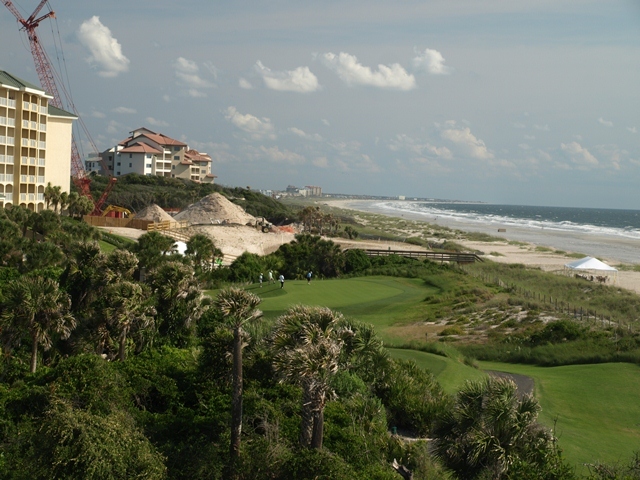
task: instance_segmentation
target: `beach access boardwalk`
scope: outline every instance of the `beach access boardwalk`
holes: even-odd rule
[[[413,250],[372,249],[371,249],[362,249],[369,257],[379,256],[398,255],[410,258],[426,258],[435,261],[463,263],[468,263],[483,262],[484,260],[474,253],[446,252],[421,251]]]

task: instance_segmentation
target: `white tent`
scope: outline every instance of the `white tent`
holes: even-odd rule
[[[565,264],[565,268],[572,271],[579,271],[576,275],[589,280],[594,280],[594,275],[596,275],[595,279],[604,282],[611,275],[614,279],[614,283],[617,278],[617,274],[618,270],[595,258],[587,256],[579,260]],[[585,275],[581,273],[583,272],[592,275]]]

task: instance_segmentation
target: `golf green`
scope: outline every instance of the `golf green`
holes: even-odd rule
[[[421,303],[426,296],[435,292],[433,287],[426,286],[422,280],[402,278],[374,276],[335,280],[313,280],[309,285],[306,281],[285,281],[285,287],[281,289],[279,283],[270,285],[264,282],[262,289],[256,283],[246,289],[262,297],[262,302],[259,308],[263,311],[265,319],[273,319],[293,305],[299,304],[324,306],[343,313],[347,317],[373,324],[384,340],[389,340],[385,333],[385,329],[393,325],[409,323],[421,320]]]

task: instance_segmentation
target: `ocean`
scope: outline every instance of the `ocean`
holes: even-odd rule
[[[477,203],[443,203],[396,201],[353,201],[348,204],[352,208],[438,224],[459,230],[481,232],[511,240],[529,242],[533,244],[625,263],[640,263],[640,210],[524,206]]]

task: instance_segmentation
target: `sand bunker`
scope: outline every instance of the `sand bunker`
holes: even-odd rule
[[[245,225],[248,223],[255,224],[256,218],[248,214],[239,206],[231,202],[225,197],[218,193],[214,193],[205,197],[198,202],[191,205],[176,215],[173,220],[180,221],[187,221],[191,224],[195,225],[212,224],[234,224]]]
[[[136,214],[135,218],[143,220],[147,220],[156,222],[169,221],[174,221],[174,218],[162,209],[162,208],[155,204],[152,204],[146,207]]]

